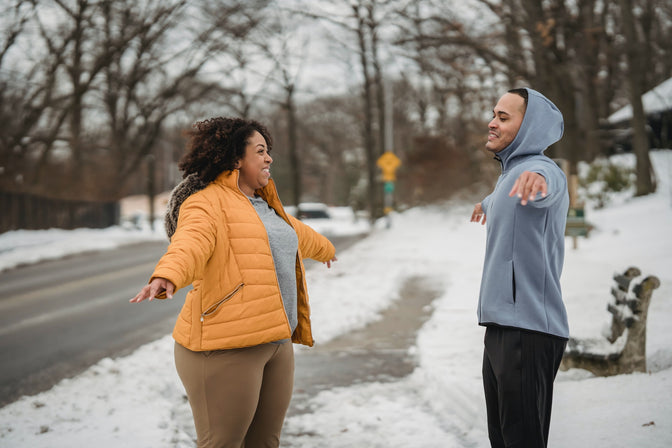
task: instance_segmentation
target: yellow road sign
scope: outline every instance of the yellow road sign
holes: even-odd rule
[[[381,168],[383,175],[383,181],[393,181],[397,179],[395,174],[397,169],[401,164],[400,160],[393,152],[387,151],[378,158],[377,162],[377,166]]]

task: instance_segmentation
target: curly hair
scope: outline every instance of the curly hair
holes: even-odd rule
[[[252,136],[255,131],[260,133],[265,139],[269,152],[272,148],[272,139],[266,127],[256,121],[239,118],[216,117],[195,123],[191,129],[185,132],[188,138],[187,151],[178,164],[179,169],[184,171],[183,175],[184,179],[191,174],[196,174],[200,180],[206,184],[211,183],[221,172],[234,170],[236,162],[244,157],[248,139]]]

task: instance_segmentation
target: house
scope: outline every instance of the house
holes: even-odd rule
[[[643,108],[647,118],[647,128],[651,148],[672,148],[672,77],[645,93],[642,97]],[[630,121],[632,117],[632,108],[629,104],[610,115],[607,120],[612,136],[615,151],[630,151],[632,131],[630,127]]]

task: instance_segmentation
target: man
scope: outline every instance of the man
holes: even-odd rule
[[[554,162],[543,154],[544,150],[562,137],[564,127],[562,115],[555,105],[541,94],[531,89],[513,89],[503,96],[494,108],[486,147],[500,163],[502,171],[493,192],[474,208],[470,221],[487,223],[486,252],[478,308],[479,324],[485,326],[483,373],[489,436],[492,447],[547,447],[551,411],[553,384],[569,335],[566,311],[561,295],[560,278],[564,256],[564,234],[569,201],[565,175]]]

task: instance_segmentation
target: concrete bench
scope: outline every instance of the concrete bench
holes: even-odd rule
[[[649,276],[640,281],[641,271],[635,267],[630,267],[622,274],[614,275],[615,284],[610,292],[612,296],[606,308],[612,315],[612,322],[609,331],[603,338],[587,339],[577,339],[570,336],[560,369],[579,368],[587,370],[598,376],[607,376],[646,371],[646,329],[648,309],[653,291],[661,285],[659,279],[654,276]]]

